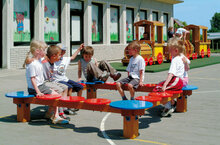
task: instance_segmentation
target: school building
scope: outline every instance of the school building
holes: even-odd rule
[[[169,26],[173,26],[173,6],[184,1],[178,0],[101,0],[0,0],[0,25],[1,27],[0,32],[2,36],[0,40],[0,68],[21,68],[27,53],[29,50],[30,41],[33,39],[45,41],[48,45],[52,44],[63,43],[68,47],[66,56],[71,56],[81,43],[92,46],[95,50],[94,57],[98,60],[119,60],[123,58],[124,53],[124,49],[129,42],[136,39],[133,24],[135,22],[144,19],[163,22],[165,25],[163,31],[165,41],[167,38],[167,29]]]

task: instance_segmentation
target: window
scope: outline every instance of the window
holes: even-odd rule
[[[140,16],[140,20],[147,20],[147,12],[144,10],[140,10],[139,14]],[[144,31],[144,27],[139,27],[139,37],[141,37],[137,39],[139,39],[143,38],[143,34],[145,30]]]
[[[168,29],[168,15],[169,14],[165,13],[163,15],[163,22],[165,25],[163,28],[163,37],[164,41],[167,41],[168,39],[167,35]]]
[[[119,7],[113,6],[111,6],[110,11],[110,37],[111,43],[119,43],[119,32],[120,34],[119,29]]]
[[[140,12],[140,20],[147,20],[147,12],[144,10],[140,10],[139,14]]]
[[[153,12],[153,21],[158,21],[158,12]],[[155,42],[157,42],[157,28],[155,26]]]
[[[61,4],[59,0],[45,0],[45,6],[44,10],[45,16],[44,14],[45,19],[44,24],[44,39],[47,43],[51,44],[55,43],[60,42],[60,29],[61,23],[60,18],[60,8]]]
[[[129,42],[133,41],[134,37],[134,26],[133,28],[134,20],[134,10],[130,8],[127,8],[126,11],[126,30],[127,38],[127,42]]]
[[[34,4],[33,0],[14,0],[14,14],[13,18],[14,32],[14,45],[29,45],[30,42],[34,35],[33,31],[34,17],[34,10],[33,6]]]
[[[92,43],[102,43],[103,39],[103,34],[102,36],[103,28],[103,8],[101,4],[93,3],[92,4],[92,27],[91,25],[92,29]]]
[[[71,44],[74,45],[75,45],[83,43],[83,2],[81,1],[77,1],[74,0],[70,1],[70,10],[71,16],[70,14],[71,28]]]
[[[158,12],[155,12],[154,10],[153,15],[153,21],[158,21]]]

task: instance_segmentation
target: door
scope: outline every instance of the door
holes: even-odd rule
[[[1,1],[0,4],[0,35],[2,36],[0,40],[0,68],[2,68],[3,57],[3,53],[2,50],[3,52],[2,38],[3,38],[2,33],[2,12],[3,8],[2,5],[3,1]]]
[[[70,38],[71,54],[72,55],[77,49],[81,43],[83,43],[84,40],[82,39],[84,38],[83,35],[83,2],[81,1],[71,1],[70,18],[70,31],[71,29]]]

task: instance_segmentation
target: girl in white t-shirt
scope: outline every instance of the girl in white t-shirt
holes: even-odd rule
[[[175,37],[173,38],[171,38],[168,42],[169,51],[170,51],[172,57],[173,57],[168,74],[167,79],[156,86],[153,91],[162,91],[169,90],[176,91],[181,90],[183,86],[183,82],[182,80],[184,76],[185,67],[181,56],[180,54],[182,53],[184,49],[184,45],[183,41]],[[163,116],[167,116],[173,112],[174,110],[171,106],[171,101],[164,105],[166,106],[161,114]],[[172,105],[173,104],[176,102],[172,101]]]
[[[29,94],[32,94],[38,96],[42,96],[45,94],[59,94],[47,86],[45,84],[43,73],[43,67],[41,61],[41,57],[42,59],[45,55],[45,47],[43,46],[41,41],[32,40],[31,44],[30,45],[30,52],[31,52],[33,56],[32,59],[33,61],[29,64],[27,65],[26,70],[26,77],[28,86],[28,90]],[[58,111],[58,107],[50,107],[48,108],[51,110],[47,111],[53,113],[50,118],[54,124],[58,123],[61,124],[65,124],[69,123],[68,120],[63,119],[59,117]]]

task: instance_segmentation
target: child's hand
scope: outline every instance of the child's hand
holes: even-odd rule
[[[82,43],[79,48],[79,50],[82,50],[84,47],[84,43]]]
[[[38,92],[36,96],[43,96],[44,94],[40,92],[39,93]]]
[[[167,87],[163,85],[162,90],[162,92],[165,92],[166,88]]]
[[[82,79],[80,78],[78,78],[78,82],[81,82]]]
[[[143,82],[140,81],[139,84],[139,86],[143,86]]]

